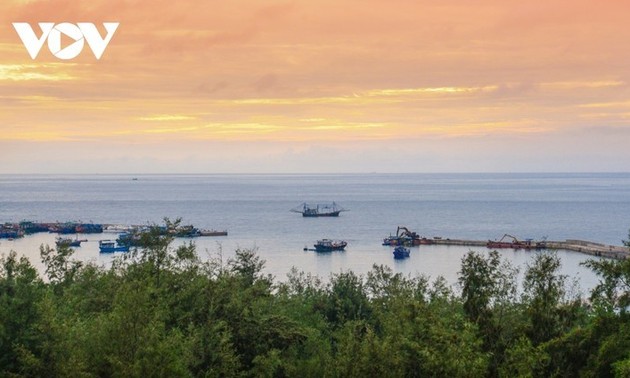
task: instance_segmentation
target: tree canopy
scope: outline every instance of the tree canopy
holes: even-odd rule
[[[614,376],[625,377],[630,375],[630,261],[597,260],[586,263],[602,278],[588,301],[567,295],[565,277],[559,274],[560,260],[554,253],[536,252],[525,270],[522,290],[517,290],[517,269],[502,260],[498,252],[482,253],[470,252],[463,258],[457,287],[449,287],[444,280],[405,276],[383,266],[375,266],[365,277],[349,272],[334,274],[326,280],[293,269],[282,283],[263,273],[264,262],[254,250],[238,250],[230,261],[199,259],[194,243],[172,248],[172,238],[155,232],[146,234],[140,246],[107,268],[74,262],[71,248],[42,246],[40,250],[46,277],[40,277],[29,261],[13,252],[0,258],[0,377],[42,376],[287,377],[444,376],[455,377]]]

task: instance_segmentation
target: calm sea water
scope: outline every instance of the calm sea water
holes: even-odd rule
[[[220,249],[226,260],[236,248],[257,248],[261,257],[267,261],[266,270],[282,281],[292,266],[325,277],[332,273],[349,270],[365,274],[374,263],[388,265],[398,272],[436,276],[441,275],[455,283],[462,256],[470,249],[465,247],[425,246],[414,248],[409,260],[393,261],[391,248],[381,246],[381,240],[402,224],[426,237],[440,236],[445,238],[498,239],[506,233],[522,238],[558,240],[581,239],[617,245],[627,238],[630,221],[630,173],[615,174],[358,174],[318,175],[141,175],[137,176],[93,175],[0,175],[0,221],[92,221],[96,223],[132,224],[160,223],[164,217],[182,217],[185,224],[191,223],[198,227],[230,231],[227,237],[194,239],[202,255],[216,255]],[[13,250],[26,255],[39,267],[38,248],[41,243],[54,244],[54,234],[39,234],[14,241],[0,240],[0,254]],[[304,218],[288,211],[305,201],[310,203],[335,201],[350,210],[337,218]],[[596,276],[578,264],[590,257],[578,253],[560,251],[564,273],[577,279],[584,290],[596,285]],[[78,258],[107,265],[112,255],[99,255],[96,241],[116,235],[85,235],[90,240],[75,252]],[[347,251],[324,254],[302,251],[320,238],[338,238],[348,240]],[[501,254],[515,265],[523,267],[535,252],[504,250]]]

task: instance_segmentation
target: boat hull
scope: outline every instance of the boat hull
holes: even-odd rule
[[[108,241],[102,241],[100,242],[99,243],[99,252],[102,253],[124,252],[128,252],[130,247],[127,245],[121,245],[114,242]]]
[[[217,236],[227,236],[229,232],[225,231],[220,231],[204,230],[200,230],[199,235],[200,236],[206,236],[210,237]]]
[[[102,253],[106,253],[123,252],[127,252],[129,251],[129,247],[125,246],[119,246],[115,247],[99,247],[99,252]]]
[[[326,213],[302,213],[302,216],[305,217],[338,217],[340,213],[340,211],[334,211],[336,212]]]
[[[399,246],[395,248],[393,252],[394,259],[401,259],[408,258],[410,255],[410,250],[407,248],[400,246]]]
[[[67,246],[68,247],[80,247],[81,245],[82,240],[73,240],[71,241],[62,241],[56,242],[57,247]]]
[[[323,240],[321,241],[317,241],[319,242],[314,245],[316,253],[317,252],[325,252],[340,251],[344,250],[347,245],[347,242],[343,241],[331,241]]]
[[[315,251],[318,252],[324,252],[341,251],[345,249],[345,246],[337,247],[329,247],[317,246],[316,244],[315,249]]]

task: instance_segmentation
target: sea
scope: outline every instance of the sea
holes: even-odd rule
[[[227,230],[229,236],[176,239],[173,246],[193,241],[202,259],[216,259],[227,263],[237,249],[254,249],[265,262],[264,272],[273,275],[277,281],[284,281],[292,268],[319,276],[325,281],[333,274],[350,271],[364,275],[375,265],[386,265],[396,272],[411,276],[424,275],[433,280],[441,276],[456,288],[462,258],[471,250],[488,254],[486,247],[436,246],[412,247],[410,259],[393,260],[392,247],[382,246],[382,240],[402,225],[423,236],[457,239],[498,240],[506,233],[521,239],[550,240],[577,239],[622,246],[622,239],[627,239],[630,226],[630,173],[552,173],[374,174],[253,174],[163,175],[0,175],[0,222],[37,221],[41,222],[74,221],[127,225],[162,224],[165,217],[204,229]],[[585,295],[598,283],[598,277],[581,263],[593,257],[572,251],[556,251],[562,262],[561,272]],[[55,234],[41,233],[14,240],[0,239],[0,255],[12,250],[27,257],[42,271],[38,248],[45,243],[54,246]],[[115,234],[78,235],[88,241],[76,249],[75,258],[107,267],[118,254],[98,254],[98,240],[117,238]],[[305,218],[289,210],[303,203],[329,203],[333,201],[347,210],[338,217]],[[537,251],[500,249],[503,260],[524,271]],[[347,250],[323,253],[306,250],[321,238],[342,239],[348,242]]]

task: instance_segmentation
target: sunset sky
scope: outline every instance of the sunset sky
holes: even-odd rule
[[[72,1],[3,0],[0,6],[0,173],[169,173],[408,172],[627,171],[630,166],[630,4],[626,1],[536,1],[472,0],[434,1],[412,0],[231,1],[115,0]],[[103,22],[121,23],[100,60],[96,59],[87,45],[75,60],[60,60],[51,54],[45,44],[36,60],[31,59],[11,23],[29,22],[39,37],[38,22],[93,22],[104,36]]]

